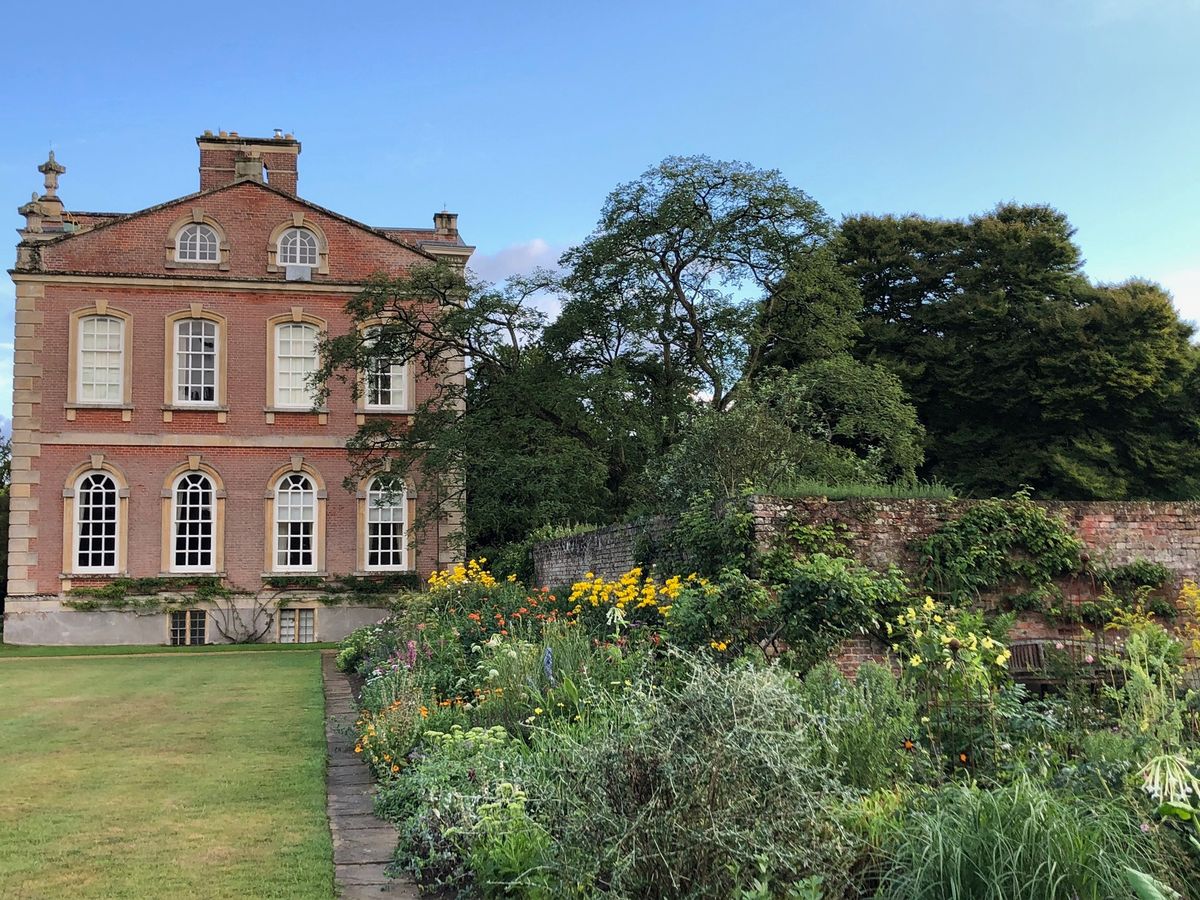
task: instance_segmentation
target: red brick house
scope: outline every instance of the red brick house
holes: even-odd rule
[[[306,376],[315,367],[318,336],[351,328],[343,306],[373,274],[393,275],[440,258],[464,266],[472,251],[459,237],[454,213],[437,213],[433,229],[372,227],[308,202],[296,195],[300,142],[282,132],[263,139],[207,132],[199,138],[199,192],[132,213],[70,212],[57,192],[63,167],[51,156],[41,167],[46,189],[18,210],[26,219],[12,275],[16,298],[11,519],[5,640],[14,643],[193,643],[226,640],[232,612],[265,628],[264,640],[331,640],[380,615],[376,608],[322,603],[318,591],[279,590],[280,583],[314,585],[317,579],[409,572],[422,576],[452,560],[453,515],[418,530],[411,527],[419,485],[406,480],[402,491],[373,480],[348,492],[346,440],[368,416],[406,416],[433,388],[400,364],[372,369],[358,401],[345,386],[336,387],[324,408],[315,408]],[[122,578],[156,579],[183,592],[171,605],[79,602],[88,592]],[[190,586],[203,582],[232,589],[238,599],[188,603]]]

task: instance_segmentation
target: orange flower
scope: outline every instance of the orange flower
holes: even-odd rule
[[[479,622],[481,618],[480,614],[476,612],[473,612],[467,615],[468,619]]]

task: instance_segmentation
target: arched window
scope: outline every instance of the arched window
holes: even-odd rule
[[[315,397],[309,379],[317,367],[317,349],[318,329],[312,324],[301,322],[289,322],[276,326],[275,353],[275,393],[274,402],[276,406],[312,409],[315,404]]]
[[[401,570],[407,568],[406,505],[405,485],[402,478],[392,475],[376,476],[368,485],[366,521],[366,569],[371,570]]]
[[[185,473],[177,479],[172,489],[171,528],[171,572],[215,572],[214,539],[214,490],[212,482],[204,473],[194,471]]]
[[[407,384],[407,365],[402,361],[385,357],[372,357],[367,365],[365,376],[365,406],[369,409],[404,409],[408,407]],[[364,337],[366,346],[373,347],[380,339],[381,329],[378,325],[367,329]]]
[[[185,318],[175,322],[175,391],[174,402],[182,404],[215,404],[217,400],[217,367],[218,363],[217,340],[217,323],[211,319]]]
[[[119,550],[118,489],[114,480],[108,473],[101,471],[89,471],[80,476],[76,483],[74,501],[74,570],[78,572],[101,573],[114,573],[118,571]]]
[[[291,265],[298,265],[314,267],[318,266],[318,242],[313,232],[303,228],[289,228],[280,236],[278,246],[278,265],[282,266]]]
[[[277,571],[312,571],[316,569],[317,513],[317,494],[312,480],[304,473],[290,472],[279,479],[275,486],[274,507],[274,522],[275,544],[274,567]]]
[[[210,226],[199,223],[193,223],[180,229],[176,237],[176,260],[183,262],[219,262],[219,240],[215,230]]]
[[[77,400],[83,403],[102,403],[121,404],[124,398],[124,337],[125,323],[123,319],[107,315],[90,315],[79,319],[79,345]]]

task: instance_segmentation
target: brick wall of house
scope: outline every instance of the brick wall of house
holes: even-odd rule
[[[94,213],[71,217],[57,191],[61,166],[52,157],[39,170],[46,174],[46,193],[20,209],[27,219],[13,275],[18,295],[14,385],[13,528],[10,543],[10,583],[13,596],[45,600],[53,607],[64,583],[64,509],[71,491],[70,474],[99,456],[128,482],[127,575],[152,578],[162,572],[162,504],[169,474],[195,457],[219,476],[225,491],[224,567],[230,587],[253,591],[261,587],[271,535],[265,515],[272,474],[298,460],[316,474],[325,491],[325,571],[338,576],[362,569],[357,496],[341,484],[350,471],[345,443],[362,420],[347,384],[335,384],[325,413],[277,410],[268,394],[268,367],[274,364],[272,317],[316,317],[335,335],[350,330],[345,304],[375,275],[397,277],[436,258],[416,245],[424,240],[438,244],[438,257],[463,265],[473,249],[461,243],[454,214],[439,212],[433,229],[375,229],[294,197],[299,144],[290,138],[238,140],[206,134],[200,140],[202,191],[128,216]],[[129,403],[89,409],[70,399],[71,312],[99,307],[127,315],[125,345],[132,362]],[[226,320],[217,340],[224,348],[226,395],[222,409],[174,409],[166,400],[167,361],[172,351],[166,319],[197,307]],[[287,281],[283,266],[272,264],[273,234],[298,224],[318,234],[323,264],[311,271],[311,281]],[[213,224],[223,240],[219,264],[180,263],[173,260],[173,230],[194,220]],[[422,576],[449,560],[456,517],[423,522],[409,566]],[[249,157],[266,161],[270,183],[235,179]],[[418,378],[410,407],[432,396],[439,386]]]

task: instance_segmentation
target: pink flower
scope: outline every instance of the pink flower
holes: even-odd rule
[[[1151,830],[1151,826],[1147,823],[1143,822],[1140,826],[1140,830],[1144,833],[1149,833]]]
[[[1094,664],[1094,658],[1090,653],[1085,658],[1085,663],[1089,665]]]
[[[1064,648],[1064,644],[1060,641],[1055,643],[1055,649],[1060,651],[1065,649]]]

